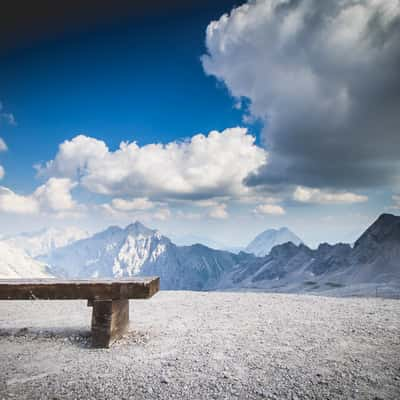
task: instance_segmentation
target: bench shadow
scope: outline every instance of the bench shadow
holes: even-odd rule
[[[52,340],[56,342],[62,342],[68,345],[72,345],[81,348],[92,348],[91,332],[90,329],[74,328],[55,328],[37,327],[31,328],[25,327],[23,328],[0,328],[0,338],[9,338],[7,339],[19,338],[33,342],[36,340]],[[123,346],[128,344],[141,346],[145,345],[149,342],[151,334],[147,331],[143,331],[134,329],[129,329],[124,335],[113,344],[113,347]]]
[[[32,341],[37,340],[47,340],[62,341],[68,344],[71,344],[81,348],[91,348],[91,333],[89,329],[69,328],[39,328],[41,327],[29,328],[25,327],[23,328],[0,328],[0,340],[2,337],[9,338],[21,338]]]

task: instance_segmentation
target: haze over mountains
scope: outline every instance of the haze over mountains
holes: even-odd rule
[[[78,228],[74,227],[67,227],[62,229],[50,228],[34,232],[25,232],[15,235],[3,237],[2,241],[15,247],[20,248],[26,252],[30,257],[35,257],[48,254],[56,248],[62,247],[89,236],[89,233]]]
[[[21,249],[17,248],[2,241],[0,241],[0,279],[5,278],[9,279],[26,278],[48,278],[53,276],[47,271],[46,264],[34,259],[28,255]]]
[[[283,227],[279,229],[269,229],[261,233],[254,238],[249,244],[246,248],[246,251],[260,257],[267,255],[274,246],[285,243],[290,242],[296,245],[303,243],[301,239],[287,228]]]
[[[371,292],[377,285],[400,288],[400,217],[388,214],[382,214],[360,237],[352,248],[349,244],[340,243],[333,245],[322,243],[315,251],[302,244],[297,246],[290,242],[274,247],[268,255],[238,266],[229,273],[221,283],[221,287],[252,288],[267,289],[277,291],[332,291],[346,293]]]
[[[76,227],[67,227],[62,229],[58,228],[50,228],[32,232],[25,232],[15,235],[10,235],[2,237],[0,241],[0,278],[46,278],[54,276],[49,271],[45,263],[38,260],[38,256],[49,255],[54,249],[67,245],[90,235],[86,232]]]
[[[246,252],[237,254],[227,251],[213,249],[200,244],[178,246],[160,232],[147,228],[138,221],[123,228],[113,226],[92,236],[78,240],[58,248],[55,243],[63,243],[58,232],[59,241],[49,241],[54,245],[48,246],[49,234],[39,234],[38,237],[45,237],[44,245],[29,247],[25,250],[15,247],[19,243],[26,246],[26,242],[19,238],[9,238],[1,242],[0,251],[2,258],[0,265],[0,277],[11,277],[52,276],[70,278],[115,277],[126,277],[138,275],[160,275],[162,289],[213,290],[267,290],[285,292],[334,292],[338,294],[370,293],[378,286],[397,291],[400,287],[400,217],[383,213],[360,237],[353,246],[342,243],[334,245],[323,243],[316,249],[312,249],[301,243],[301,239],[286,228],[266,231],[256,237],[247,248],[258,254],[269,253],[260,257]],[[41,254],[34,259],[27,255],[29,251]],[[24,234],[36,245],[40,239]],[[41,253],[44,248],[50,249],[46,254]],[[65,236],[71,238],[71,231]],[[79,236],[85,233],[74,232]],[[286,239],[293,239],[282,243]]]

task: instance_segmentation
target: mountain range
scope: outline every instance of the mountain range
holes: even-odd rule
[[[332,245],[326,243],[320,244],[318,248],[313,250],[303,244],[295,245],[290,242],[275,246],[267,256],[258,258],[241,264],[229,272],[220,285],[221,288],[255,288],[286,292],[319,291],[353,292],[371,290],[378,286],[384,286],[400,288],[400,217],[388,214],[383,214],[358,238],[353,247],[348,244],[341,243]]]
[[[139,222],[135,222],[124,229],[114,226],[89,238],[81,240],[64,247],[52,251],[48,256],[39,258],[49,266],[51,271],[55,276],[70,278],[109,277],[127,277],[137,275],[158,275],[161,279],[161,289],[183,289],[202,290],[216,288],[223,274],[245,260],[254,258],[254,256],[244,253],[238,255],[225,251],[217,250],[198,244],[187,246],[177,246],[159,232],[146,227]]]
[[[13,246],[17,242],[1,241],[0,253],[4,259],[0,267],[0,275],[22,276],[49,275],[68,278],[123,277],[142,275],[160,275],[162,289],[189,290],[264,290],[288,292],[334,292],[338,294],[355,294],[375,290],[376,285],[400,289],[400,217],[389,214],[382,214],[359,238],[353,246],[344,243],[332,244],[323,243],[316,249],[309,248],[294,234],[286,228],[261,233],[247,248],[258,254],[269,253],[259,256],[242,251],[237,254],[227,251],[213,249],[201,244],[178,246],[158,231],[150,229],[138,222],[129,225],[125,228],[114,226],[92,236],[83,238],[61,247],[51,246],[49,251],[32,259],[26,252]],[[293,239],[270,248],[271,244],[281,242],[285,238]],[[12,267],[13,260],[17,260],[22,270]],[[6,267],[4,260],[10,260]]]

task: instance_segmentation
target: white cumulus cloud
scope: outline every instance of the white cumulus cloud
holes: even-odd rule
[[[208,198],[224,195],[236,196],[248,192],[248,188],[243,184],[243,180],[251,173],[256,173],[257,169],[266,163],[267,153],[255,144],[255,138],[247,132],[247,129],[238,127],[225,130],[221,132],[211,131],[208,135],[198,134],[186,141],[163,144],[151,144],[140,146],[136,142],[129,143],[123,142],[116,151],[111,151],[103,141],[81,135],[61,144],[55,158],[39,169],[41,174],[65,177],[78,181],[87,189],[93,192],[113,196],[130,197],[187,198]]]
[[[5,187],[0,187],[0,212],[9,213],[24,214],[53,213],[67,215],[68,212],[75,212],[79,205],[72,199],[71,190],[77,185],[68,178],[50,178],[47,182],[40,186],[32,193],[28,195],[21,195],[14,192],[10,189]]]
[[[69,178],[50,178],[46,183],[38,187],[34,192],[33,196],[39,203],[42,209],[46,210],[57,211],[63,211],[70,210],[74,209],[77,205],[73,199],[71,194],[71,190],[77,185],[76,182],[72,182]]]
[[[197,215],[204,217],[208,217],[216,219],[224,219],[228,218],[229,214],[227,210],[227,204],[222,201],[223,197],[222,199],[214,199],[198,200],[191,203],[195,206],[206,209],[203,213]]]
[[[273,204],[260,204],[262,205],[258,205],[255,209],[256,214],[272,215],[283,215],[286,213],[283,207],[279,205]]]
[[[37,200],[33,196],[29,196],[19,195],[15,193],[11,190],[5,187],[0,187],[0,212],[20,214],[34,214],[38,213],[40,208]]]
[[[299,202],[305,203],[326,204],[348,204],[364,202],[368,201],[368,197],[364,195],[361,195],[349,192],[331,192],[323,190],[317,188],[313,188],[298,186],[295,190],[293,194],[293,199]]]

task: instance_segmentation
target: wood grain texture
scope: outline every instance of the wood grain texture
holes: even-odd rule
[[[7,300],[50,299],[60,300],[77,299],[102,300],[135,299],[144,299],[153,296],[159,289],[159,277],[147,277],[145,278],[111,280],[100,279],[86,280],[60,280],[56,279],[0,280],[0,300]]]
[[[112,343],[121,338],[128,329],[129,325],[129,300],[92,300],[91,304],[93,308],[92,317],[92,347],[101,348],[106,348],[110,347]]]

